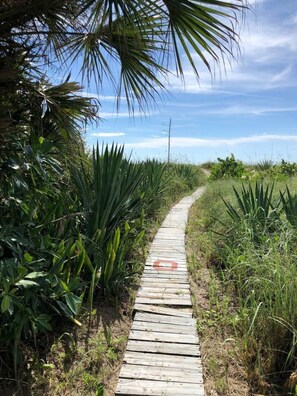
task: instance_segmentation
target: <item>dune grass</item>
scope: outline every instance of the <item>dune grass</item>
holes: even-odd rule
[[[297,192],[297,178],[290,178],[285,181],[272,183],[268,178],[263,185],[255,182],[242,186],[241,181],[230,179],[209,183],[205,193],[195,206],[191,221],[195,222],[196,217],[201,219],[190,229],[196,228],[196,244],[192,246],[196,260],[203,258],[208,264],[212,277],[219,282],[220,290],[208,290],[209,296],[217,295],[217,306],[209,315],[215,322],[228,327],[228,338],[235,340],[239,358],[244,366],[246,378],[252,391],[264,394],[275,394],[296,395],[297,345],[297,257],[296,253],[297,235],[294,223],[287,218],[280,201],[280,189],[284,193],[287,185],[293,197]],[[195,279],[199,279],[200,266],[194,262],[191,269]],[[205,313],[201,313],[200,322],[207,324]],[[202,325],[202,332],[208,330]]]

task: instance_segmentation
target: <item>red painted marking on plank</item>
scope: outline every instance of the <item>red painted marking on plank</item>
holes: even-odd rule
[[[168,271],[175,270],[178,268],[178,264],[176,261],[161,259],[162,260],[158,260],[154,261],[153,265],[154,269],[159,270]],[[171,266],[162,266],[162,263],[171,264]]]

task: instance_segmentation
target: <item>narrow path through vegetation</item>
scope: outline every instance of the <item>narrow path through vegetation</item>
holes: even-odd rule
[[[204,390],[198,338],[196,330],[196,321],[192,317],[192,306],[189,285],[184,240],[189,208],[202,193],[204,188],[200,188],[190,196],[184,198],[171,209],[158,232],[153,242],[147,259],[135,305],[135,315],[130,334],[117,388],[116,395],[205,395]]]

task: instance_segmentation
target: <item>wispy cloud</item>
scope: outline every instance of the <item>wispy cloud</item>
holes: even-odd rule
[[[106,138],[112,137],[116,137],[125,136],[126,134],[122,132],[101,132],[99,133],[95,132],[91,134],[91,136],[96,137],[108,137]]]
[[[221,115],[225,116],[236,115],[246,115],[261,116],[274,113],[297,112],[297,106],[282,107],[264,106],[239,105],[233,105],[229,106],[221,106],[220,108],[206,109],[197,112],[204,115]]]
[[[297,135],[281,135],[267,134],[265,135],[257,135],[245,137],[232,138],[212,139],[199,138],[185,137],[175,137],[171,139],[171,147],[177,148],[196,147],[212,147],[229,146],[233,146],[251,143],[262,143],[274,141],[293,142],[297,142]],[[158,149],[162,148],[167,147],[168,143],[168,138],[156,138],[154,139],[148,139],[140,142],[128,143],[125,146],[129,148],[146,149]]]
[[[123,96],[118,97],[115,95],[101,95],[97,93],[91,92],[82,91],[80,94],[82,96],[97,99],[101,102],[105,101],[109,102],[124,101],[127,99]]]
[[[189,66],[185,69],[185,91],[191,93],[214,93],[219,92],[228,94],[237,93],[245,94],[249,92],[260,92],[278,88],[297,87],[296,72],[294,65],[297,61],[297,48],[296,33],[297,13],[292,19],[294,23],[282,20],[266,20],[262,18],[257,24],[252,21],[251,14],[247,26],[241,34],[241,40],[242,56],[237,57],[237,62],[233,61],[223,63],[221,69],[213,65],[214,73],[212,77],[202,64],[198,56],[192,53],[192,55],[200,69],[200,78],[198,83],[196,76]],[[183,91],[183,84],[177,79],[170,75],[169,82],[173,91]],[[257,1],[259,7],[269,7],[269,4],[262,5]]]
[[[117,112],[115,111],[113,112],[99,112],[98,115],[100,118],[105,119],[125,118],[138,118],[140,117],[145,118],[146,116],[144,112],[138,111],[130,111],[132,112],[126,111],[121,111]],[[160,114],[154,111],[150,111],[149,114],[149,115],[158,114]]]

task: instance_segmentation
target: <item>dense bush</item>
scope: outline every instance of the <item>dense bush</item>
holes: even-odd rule
[[[188,174],[183,167],[177,182],[184,187],[175,192],[175,177],[165,164],[154,161],[135,163],[124,157],[124,148],[115,146],[95,148],[91,157],[82,154],[80,162],[68,165],[59,162],[55,145],[51,141],[41,138],[33,145],[24,147],[23,153],[4,162],[5,172],[0,192],[0,347],[5,360],[13,354],[15,375],[22,362],[22,346],[26,344],[34,347],[39,333],[51,330],[58,319],[63,317],[77,324],[81,306],[85,303],[92,307],[93,296],[98,293],[118,297],[130,283],[139,267],[133,254],[141,247],[146,225],[168,198],[172,204],[179,194],[184,193],[193,186],[192,169]]]
[[[211,180],[216,180],[224,178],[235,177],[240,177],[242,176],[244,171],[244,167],[241,161],[235,159],[234,155],[232,154],[231,153],[230,157],[226,157],[225,159],[218,158],[218,163],[211,165],[210,172],[211,172],[210,179]]]

